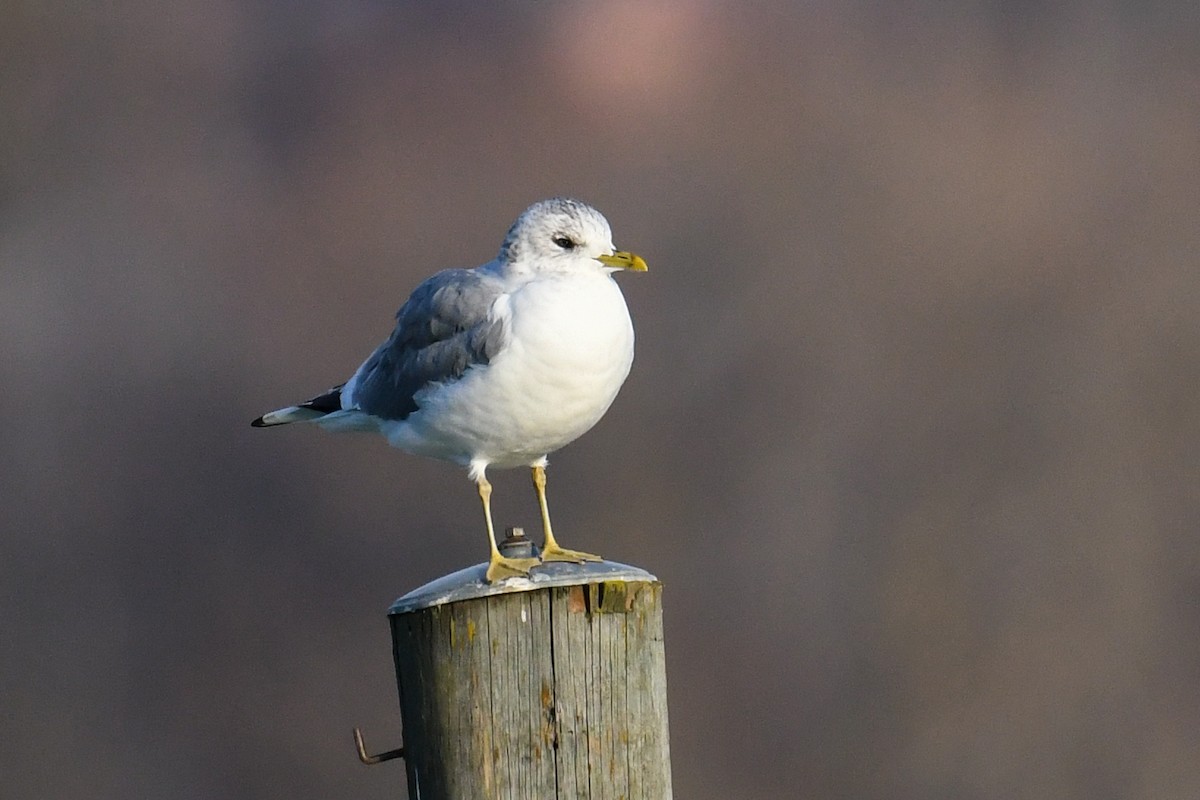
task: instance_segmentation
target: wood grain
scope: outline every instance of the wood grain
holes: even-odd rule
[[[425,800],[529,799],[582,800],[669,800],[671,789],[660,583],[652,581],[608,581],[546,588],[460,601],[391,615],[395,660],[400,688],[409,797]]]

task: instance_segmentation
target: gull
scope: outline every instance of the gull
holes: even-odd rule
[[[609,408],[630,371],[634,352],[634,333],[627,307],[613,274],[619,271],[647,271],[642,257],[615,249],[609,224],[599,211],[576,199],[554,198],[534,203],[513,222],[495,259],[477,268],[441,270],[421,283],[398,311],[394,331],[345,382],[308,401],[264,414],[250,424],[257,428],[304,422],[333,431],[380,432],[389,444],[408,453],[445,460],[466,467],[481,499],[490,547],[487,582],[525,575],[542,561],[600,561],[598,555],[561,548],[552,531],[546,496],[547,457],[591,429]],[[490,507],[492,487],[486,476],[487,468],[530,467],[545,537],[539,558],[505,558],[498,549]]]

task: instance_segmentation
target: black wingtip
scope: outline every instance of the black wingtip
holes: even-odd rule
[[[268,426],[264,421],[264,418],[260,416],[260,417],[254,420],[250,423],[251,427],[259,428]]]

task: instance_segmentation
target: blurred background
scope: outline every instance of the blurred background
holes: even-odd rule
[[[392,798],[404,795],[403,766],[361,767],[349,731],[360,724],[375,751],[402,741],[385,611],[396,596],[487,555],[477,499],[462,469],[403,455],[373,437],[334,437],[312,429],[251,430],[250,419],[343,380],[391,328],[393,311],[429,272],[490,260],[515,215],[542,196],[576,194],[607,214],[619,245],[647,258],[649,274],[619,276],[638,330],[638,358],[622,394],[598,428],[551,459],[550,502],[564,543],[648,568],[663,580],[676,798],[1200,798],[1200,268],[1200,20],[1190,2],[973,2],[653,3],[131,2],[11,4],[0,13],[0,545],[0,795],[6,798]],[[495,472],[497,524],[537,528],[537,508],[525,471]]]

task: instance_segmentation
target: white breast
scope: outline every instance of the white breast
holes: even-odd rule
[[[417,397],[422,408],[386,432],[391,443],[410,452],[467,463],[477,458],[499,467],[524,466],[569,443],[591,428],[611,405],[632,364],[634,337],[628,311],[618,286],[607,274],[599,273],[546,276],[520,286],[500,301],[497,312],[508,317],[511,333],[508,346],[487,365],[471,367],[461,379]]]

